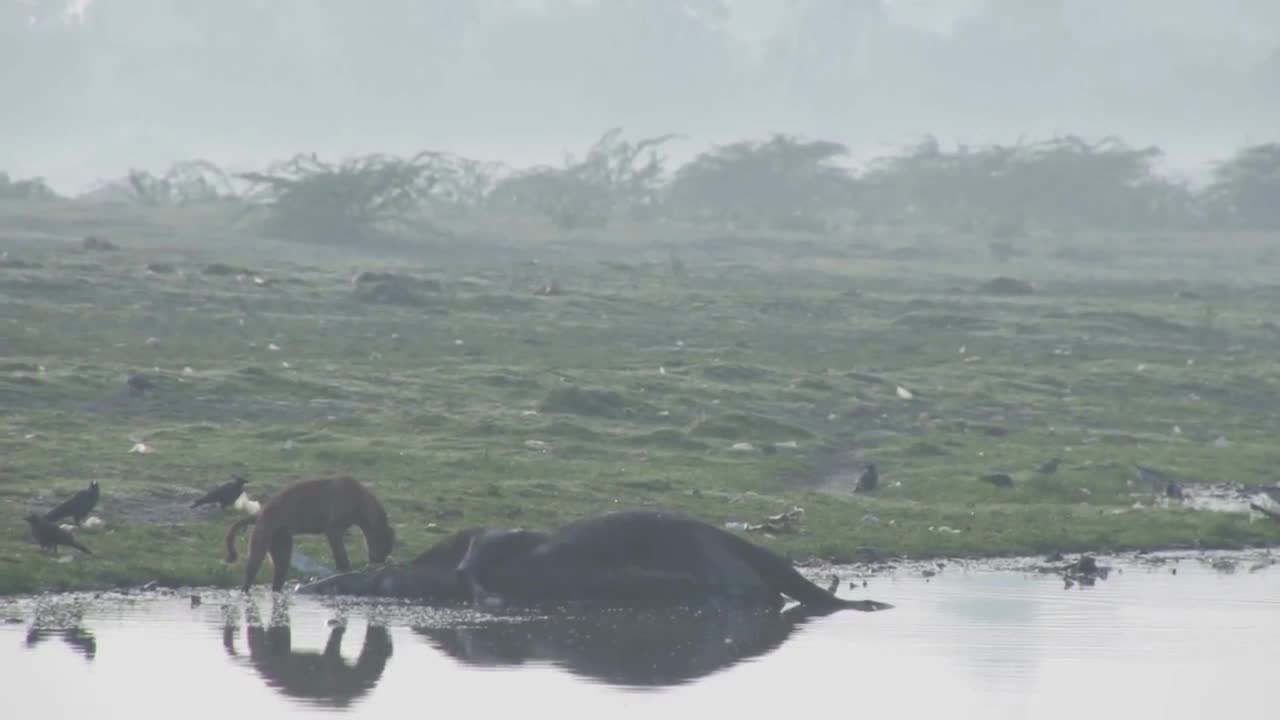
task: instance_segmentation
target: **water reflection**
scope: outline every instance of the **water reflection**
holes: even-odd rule
[[[498,622],[437,628],[417,627],[413,631],[425,637],[429,644],[461,663],[474,666],[507,667],[532,662],[556,665],[579,677],[618,686],[657,687],[681,685],[713,674],[751,658],[762,656],[780,647],[797,628],[816,615],[797,607],[783,613],[746,610],[627,612],[602,612],[570,617],[529,618],[518,622]]]
[[[1221,575],[1214,561],[1163,565],[1130,563],[1093,588],[1064,590],[1059,580],[1036,573],[950,567],[927,581],[914,571],[883,575],[872,581],[895,603],[895,613],[838,613],[822,618],[768,614],[608,613],[562,617],[497,616],[396,602],[370,603],[273,596],[202,590],[203,602],[195,608],[180,594],[151,593],[0,598],[0,668],[4,668],[4,711],[16,717],[159,717],[179,711],[188,720],[239,718],[257,714],[303,719],[334,712],[393,718],[429,698],[434,708],[463,708],[480,717],[527,716],[531,707],[553,707],[558,716],[629,720],[688,713],[760,717],[861,713],[898,717],[1069,720],[1085,712],[1123,718],[1266,717],[1280,634],[1280,565],[1260,551],[1241,556],[1238,572]],[[325,625],[345,612],[352,620],[344,629]]]
[[[90,662],[94,660],[97,654],[97,640],[93,632],[84,627],[84,608],[81,602],[62,602],[55,600],[39,603],[25,638],[25,648],[34,649],[49,638],[58,637],[69,647]]]
[[[48,638],[55,637],[60,637],[67,645],[80,654],[88,661],[92,661],[95,657],[97,652],[97,641],[93,632],[81,627],[59,628],[37,627],[33,626],[28,632],[25,639],[25,647],[32,649]]]
[[[385,626],[373,623],[367,625],[361,650],[353,664],[342,657],[341,646],[346,630],[345,623],[333,625],[322,650],[299,650],[292,647],[292,630],[286,605],[277,600],[270,623],[266,626],[254,620],[255,613],[251,609],[244,633],[248,652],[247,663],[272,687],[286,696],[329,707],[346,708],[376,687],[392,654],[392,643],[389,631]],[[223,646],[228,655],[243,663],[247,660],[237,652],[235,644],[237,628],[229,623],[223,626]]]

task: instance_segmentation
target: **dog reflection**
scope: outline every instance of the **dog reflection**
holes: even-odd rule
[[[816,614],[795,608],[784,613],[751,610],[702,612],[596,613],[574,617],[538,618],[515,622],[497,622],[462,627],[413,629],[434,647],[464,664],[484,666],[517,666],[529,661],[552,663],[576,675],[619,686],[656,687],[680,685],[721,671],[747,659],[767,654],[782,645],[793,632]]]
[[[92,661],[96,656],[97,642],[93,632],[80,627],[62,628],[50,628],[32,627],[26,635],[25,646],[30,649],[35,647],[46,639],[56,636],[61,637],[64,642],[88,661]]]
[[[341,643],[345,633],[345,626],[339,625],[332,628],[322,651],[292,649],[290,625],[286,622],[265,627],[258,625],[248,625],[245,630],[249,664],[266,680],[267,684],[287,696],[326,706],[344,708],[376,687],[392,653],[392,644],[387,627],[370,624],[366,630],[363,645],[355,662],[351,664],[341,656]],[[229,655],[240,658],[235,648],[235,626],[223,625],[223,645]]]

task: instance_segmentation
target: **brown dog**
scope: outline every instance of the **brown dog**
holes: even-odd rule
[[[241,519],[228,528],[225,538],[228,564],[236,561],[235,537],[240,529],[251,524],[255,526],[250,541],[242,590],[248,591],[268,551],[273,563],[273,591],[282,590],[290,565],[294,534],[321,534],[327,537],[338,572],[347,572],[352,569],[343,542],[343,533],[354,524],[364,533],[371,565],[386,561],[394,542],[394,534],[382,504],[367,488],[349,476],[336,477],[301,481],[288,486],[263,504],[258,514]]]

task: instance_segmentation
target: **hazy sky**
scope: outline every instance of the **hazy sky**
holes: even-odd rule
[[[159,170],[176,160],[199,157],[248,168],[304,150],[330,155],[444,149],[516,164],[558,161],[566,150],[581,151],[607,128],[621,125],[633,136],[681,131],[689,138],[674,150],[690,154],[710,144],[780,131],[844,141],[862,155],[911,143],[930,132],[946,141],[1005,142],[1071,132],[1093,137],[1109,134],[1165,148],[1176,167],[1190,167],[1249,142],[1273,141],[1280,119],[1280,2],[1265,0],[749,0],[383,0],[356,3],[309,0],[231,0],[213,5],[169,0],[93,0],[76,27],[20,22],[27,0],[0,0],[0,89],[15,101],[0,117],[0,168],[17,175],[42,174],[64,189],[75,189],[133,166]]]

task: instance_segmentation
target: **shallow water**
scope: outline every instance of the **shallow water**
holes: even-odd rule
[[[189,593],[23,598],[0,600],[0,633],[6,717],[234,717],[260,710],[274,717],[305,717],[336,713],[465,713],[469,716],[644,717],[685,709],[731,717],[776,717],[793,710],[839,717],[1134,718],[1275,717],[1274,679],[1280,656],[1280,565],[1263,566],[1257,554],[1233,565],[1190,559],[1159,564],[1120,564],[1092,587],[1066,587],[1057,575],[1007,569],[946,567],[931,579],[907,567],[840,594],[894,602],[895,609],[878,613],[842,612],[793,625],[774,617],[739,616],[667,617],[615,614],[569,620],[495,618],[393,605],[350,605],[293,596],[282,602],[259,590],[250,601],[235,593],[197,591],[203,601],[193,608]]]

